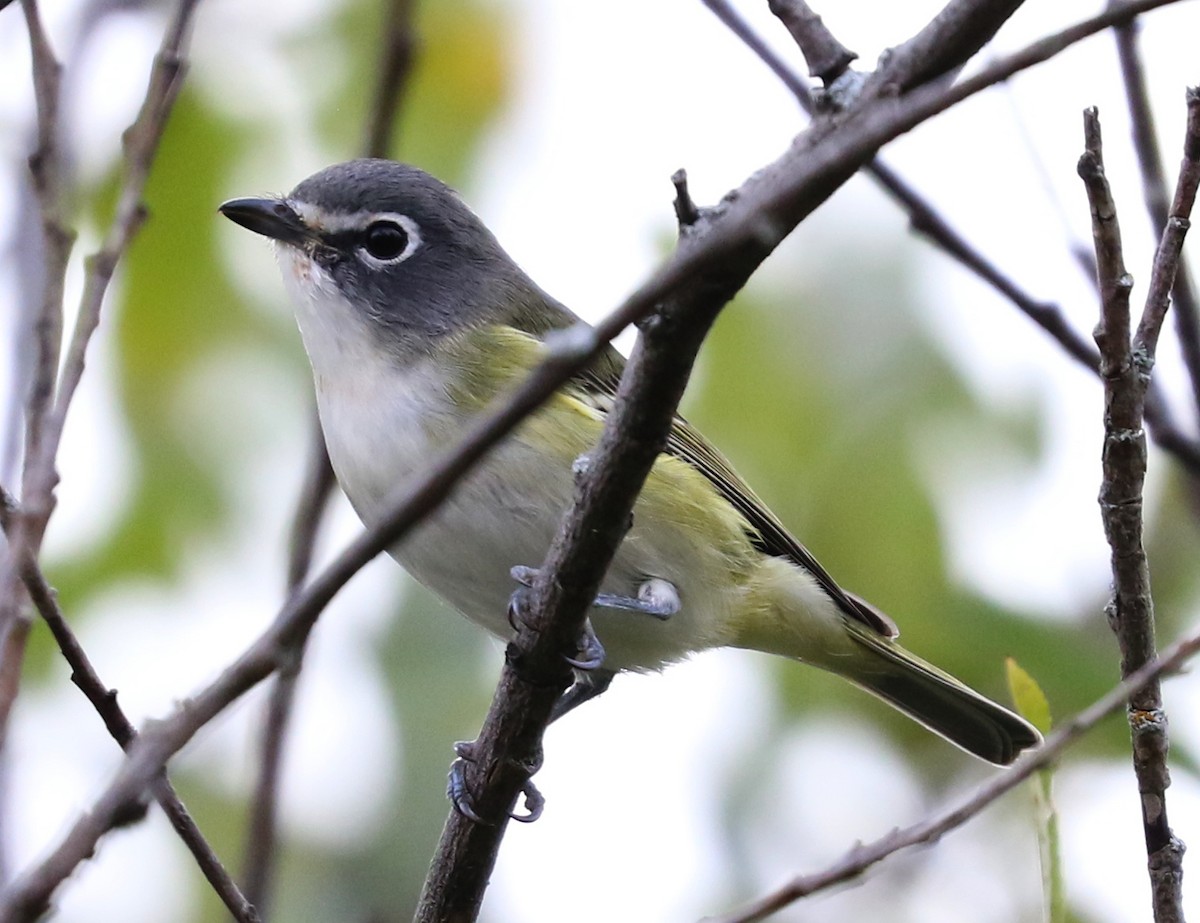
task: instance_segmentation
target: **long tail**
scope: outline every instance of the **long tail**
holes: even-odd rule
[[[890,639],[879,636],[864,626],[848,623],[849,635],[869,654],[843,675],[908,715],[929,729],[976,756],[998,765],[1006,765],[1014,761],[1021,751],[1040,742],[1041,736],[1035,728],[1023,719],[971,689],[951,676],[910,653]]]

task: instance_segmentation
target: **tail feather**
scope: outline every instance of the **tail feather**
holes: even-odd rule
[[[1014,761],[1021,751],[1039,743],[1042,738],[1035,728],[1019,716],[986,698],[949,675],[908,652],[893,641],[852,625],[850,636],[874,656],[866,658],[845,676],[956,745],[981,758],[998,765],[1007,765]]]

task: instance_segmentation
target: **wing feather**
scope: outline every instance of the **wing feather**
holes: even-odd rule
[[[668,439],[666,452],[686,462],[706,477],[722,497],[740,513],[746,522],[748,535],[753,544],[765,554],[786,559],[806,570],[845,614],[885,637],[898,636],[897,626],[888,616],[858,597],[843,590],[815,558],[786,528],[737,473],[729,462],[697,430],[676,414]],[[577,397],[604,415],[611,409],[625,360],[611,348],[590,369],[573,380],[572,388]]]

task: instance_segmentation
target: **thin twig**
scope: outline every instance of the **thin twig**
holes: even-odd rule
[[[615,334],[647,315],[676,289],[725,265],[745,269],[746,252],[766,253],[878,149],[880,145],[940,111],[1118,21],[1173,0],[1139,0],[1136,5],[1087,20],[989,66],[983,73],[959,84],[916,89],[902,99],[863,95],[860,109],[839,116],[836,132],[820,124],[799,137],[778,161],[761,169],[717,209],[709,233],[690,235],[658,271],[594,329],[575,328],[550,344],[548,358],[512,395],[482,417],[458,447],[446,453],[376,525],[362,534],[283,608],[271,626],[209,686],[179,705],[169,717],[147,727],[130,749],[115,778],[47,856],[0,893],[0,923],[27,919],[29,908],[42,907],[67,876],[93,852],[99,839],[116,825],[167,762],[210,720],[283,663],[286,651],[301,643],[332,596],[368,561],[401,538],[405,531],[431,510],[491,447],[569,378],[590,363]]]
[[[415,23],[416,0],[388,0],[385,8],[377,79],[363,147],[364,157],[386,158],[393,147],[392,143],[401,102],[406,92],[417,46]]]
[[[151,72],[149,85],[139,115],[125,134],[124,178],[119,192],[117,209],[100,250],[88,258],[85,269],[84,289],[72,339],[56,389],[54,380],[61,351],[63,287],[72,232],[67,228],[63,207],[65,179],[54,139],[58,131],[59,65],[47,43],[34,0],[23,0],[33,50],[35,91],[38,101],[38,149],[29,162],[39,201],[47,246],[45,288],[37,338],[41,355],[30,394],[26,421],[27,443],[21,499],[22,513],[10,536],[10,543],[28,546],[35,557],[54,505],[54,489],[57,483],[56,457],[69,407],[83,372],[87,345],[98,324],[104,296],[116,265],[146,217],[141,196],[180,83],[183,69],[182,53],[197,0],[181,0],[167,29]],[[8,605],[13,592],[11,566],[0,582],[4,591],[0,605]]]
[[[564,654],[575,650],[590,607],[619,544],[628,529],[633,502],[664,445],[699,348],[721,309],[769,251],[749,246],[682,286],[660,304],[655,314],[640,325],[640,335],[599,443],[577,476],[575,500],[565,516],[531,590],[528,620],[509,647],[500,683],[464,773],[478,815],[499,820],[481,825],[455,809],[450,810],[414,919],[414,923],[476,919],[514,801],[540,763],[542,738],[555,702],[571,678]],[[683,242],[706,231],[690,218],[695,206],[676,200]],[[674,177],[679,198],[687,200],[685,183],[678,173]]]
[[[155,57],[147,90],[137,117],[123,134],[124,172],[115,214],[99,250],[88,257],[85,267],[84,289],[75,326],[59,380],[48,436],[39,465],[51,470],[72,401],[84,371],[87,348],[99,324],[103,302],[115,268],[147,218],[148,212],[143,201],[144,190],[168,119],[182,85],[187,66],[184,52],[198,0],[179,0]]]
[[[486,824],[451,809],[415,916],[416,922],[471,921],[477,917],[510,814],[541,759],[541,740],[555,701],[570,677],[562,656],[576,644],[601,581],[624,534],[638,490],[665,441],[676,406],[701,343],[715,317],[762,260],[815,202],[828,196],[873,155],[863,150],[856,160],[841,161],[819,192],[793,189],[801,214],[778,214],[754,200],[757,183],[771,187],[763,172],[723,199],[727,210],[707,227],[682,235],[677,257],[717,237],[721,221],[742,205],[757,206],[754,233],[747,239],[731,238],[720,260],[697,267],[669,297],[657,301],[657,314],[642,324],[642,334],[623,378],[598,448],[590,453],[577,484],[576,497],[533,584],[529,618],[533,631],[520,628],[506,655],[506,664],[479,738],[471,745],[463,773],[476,817],[489,818]],[[902,55],[890,60],[867,86],[906,85],[912,69],[927,67],[919,57]],[[833,141],[827,121],[814,123],[806,133],[789,153],[815,159],[822,141]],[[960,48],[961,29],[979,34],[970,17],[942,17],[947,45]],[[868,89],[853,106],[869,107],[873,97]],[[976,3],[985,21],[987,3]],[[918,40],[933,41],[925,31]]]
[[[1138,45],[1139,28],[1137,22],[1130,22],[1113,29],[1133,131],[1134,145],[1141,174],[1143,195],[1154,233],[1161,234],[1167,224],[1171,209],[1162,155],[1158,144],[1152,109]],[[1173,297],[1175,325],[1183,361],[1191,386],[1193,414],[1200,420],[1200,307],[1186,264],[1181,263],[1174,277]],[[1109,6],[1119,6],[1123,0],[1109,0]]]
[[[841,44],[805,0],[769,0],[770,11],[782,22],[798,45],[808,64],[809,74],[820,79],[827,87],[845,72],[849,65],[859,56]]]
[[[41,304],[34,327],[37,359],[27,398],[26,413],[26,469],[28,473],[30,456],[38,456],[44,433],[43,420],[52,408],[62,340],[63,306],[66,267],[76,235],[69,225],[66,212],[67,189],[62,150],[59,144],[62,65],[56,57],[41,19],[36,0],[22,0],[31,49],[33,82],[37,112],[37,146],[29,161],[30,174],[39,206],[45,251]]]
[[[71,628],[58,602],[57,595],[27,548],[19,563],[20,575],[32,601],[50,630],[65,660],[71,669],[71,680],[97,711],[110,735],[124,751],[136,740],[137,732],[117,701],[117,693],[103,682]],[[238,923],[259,923],[259,915],[243,895],[206,840],[165,774],[161,773],[152,785],[152,793],[181,839],[192,854],[205,877]],[[0,526],[8,531],[19,512],[19,504],[0,487]]]
[[[39,304],[32,323],[30,347],[36,357],[24,404],[25,429],[22,498],[28,503],[9,534],[8,552],[0,561],[0,750],[6,738],[10,714],[18,693],[31,615],[17,572],[19,549],[27,545],[38,547],[54,498],[34,488],[40,480],[32,460],[41,456],[45,442],[46,420],[53,406],[54,386],[61,348],[66,267],[75,237],[66,220],[66,194],[62,152],[58,142],[60,92],[62,67],[51,46],[35,0],[21,0],[30,42],[33,83],[37,116],[37,143],[28,165],[40,215],[43,260]]]
[[[1179,275],[1183,271],[1182,248],[1200,183],[1200,87],[1189,87],[1186,92],[1187,116],[1183,153],[1175,192],[1163,222],[1162,238],[1156,253],[1144,311],[1135,336],[1135,348],[1140,348],[1150,365],[1155,361],[1158,339],[1173,292],[1177,300]]]
[[[956,229],[929,201],[880,158],[876,157],[863,168],[899,205],[908,214],[911,228],[992,288],[1054,339],[1070,357],[1094,373],[1099,373],[1099,354],[1093,343],[1071,325],[1059,304],[1036,298],[1000,269]],[[701,0],[713,13],[768,66],[794,95],[804,112],[811,116],[815,109],[809,85],[761,39],[727,0]],[[1173,419],[1156,383],[1152,383],[1146,406],[1146,421],[1157,446],[1176,457],[1192,475],[1200,475],[1200,444],[1180,429]]]
[[[100,250],[86,261],[84,292],[73,336],[56,388],[55,382],[61,350],[63,282],[74,233],[68,226],[64,207],[67,180],[57,145],[61,67],[50,49],[33,0],[25,0],[25,8],[34,62],[34,83],[38,106],[38,149],[29,162],[41,213],[45,241],[43,307],[37,329],[39,360],[26,416],[26,451],[21,506],[5,492],[3,521],[9,540],[9,566],[19,577],[50,629],[72,671],[72,679],[100,714],[109,732],[122,748],[128,748],[137,736],[111,691],[102,683],[66,621],[37,562],[37,550],[54,505],[53,492],[57,482],[55,461],[69,407],[84,370],[85,349],[97,326],[104,295],[116,264],[146,216],[140,199],[167,118],[178,89],[182,68],[181,56],[196,0],[182,0],[168,27],[153,66],[142,109],[125,136],[125,175],[115,216]],[[153,782],[152,791],[204,874],[236,920],[251,923],[258,919],[201,834],[165,776],[160,774]],[[6,635],[4,651],[5,704],[4,725],[16,686],[8,680],[18,674],[28,624],[20,624]],[[18,598],[15,591],[5,593],[6,601]]]
[[[1106,537],[1111,549],[1113,593],[1106,611],[1120,648],[1122,676],[1128,676],[1155,659],[1155,625],[1149,568],[1143,544],[1143,491],[1146,469],[1146,443],[1142,425],[1144,398],[1154,360],[1155,346],[1175,276],[1189,213],[1169,216],[1155,260],[1150,292],[1136,339],[1131,337],[1129,299],[1132,281],[1124,266],[1115,204],[1104,173],[1100,122],[1095,108],[1084,112],[1085,151],[1079,163],[1091,210],[1101,301],[1101,316],[1094,335],[1101,352],[1101,370],[1105,388],[1103,474],[1099,500]],[[1169,826],[1165,791],[1169,787],[1167,717],[1162,704],[1160,684],[1153,680],[1130,697],[1128,716],[1152,890],[1152,904],[1156,923],[1182,923],[1182,845]],[[1199,112],[1189,92],[1189,137],[1195,137]],[[1194,183],[1178,197],[1189,206],[1196,192]],[[1196,179],[1196,164],[1192,164],[1191,179]],[[1190,181],[1181,176],[1181,187]]]
[[[856,846],[837,862],[819,873],[798,876],[776,890],[733,913],[710,919],[706,923],[757,923],[802,898],[856,878],[873,866],[900,850],[914,845],[934,843],[947,833],[963,825],[1042,768],[1051,764],[1084,734],[1123,706],[1147,684],[1180,670],[1200,649],[1200,631],[1171,646],[1162,658],[1152,661],[1122,681],[1105,695],[1067,721],[1061,722],[1038,748],[1026,752],[1014,763],[984,783],[959,805],[908,827],[892,831],[874,842]]]
[[[1113,383],[1106,415],[1106,450],[1122,427],[1137,419],[1139,393],[1144,394],[1154,364],[1158,339],[1170,302],[1170,292],[1179,293],[1182,248],[1200,181],[1200,87],[1187,89],[1187,119],[1183,157],[1175,192],[1154,258],[1145,306],[1132,343],[1133,370]],[[1123,671],[1154,654],[1154,620],[1148,568],[1139,534],[1126,530],[1141,527],[1140,487],[1145,473],[1144,438],[1142,454],[1131,454],[1124,445],[1112,452],[1116,457],[1110,467],[1106,456],[1101,501],[1113,555],[1114,588],[1112,610],[1121,647]],[[1155,921],[1159,923],[1183,923],[1182,884],[1184,843],[1174,836],[1167,822],[1165,790],[1169,784],[1167,720],[1155,687],[1130,699],[1130,714],[1134,763],[1142,808]],[[1127,487],[1137,487],[1137,503],[1125,504]]]
[[[285,742],[293,709],[297,684],[305,653],[303,644],[281,665],[270,692],[260,741],[258,771],[248,819],[242,867],[242,881],[248,899],[265,919],[268,915],[271,883],[277,849],[277,805]],[[335,483],[319,422],[314,411],[309,426],[310,436],[305,479],[293,516],[286,582],[286,595],[289,599],[297,592],[309,573],[318,532],[334,488]]]
[[[277,849],[276,813],[285,742],[306,647],[302,645],[286,658],[271,689],[260,745],[259,769],[248,825],[242,877],[248,897],[266,918]],[[367,124],[363,154],[368,157],[387,157],[414,62],[416,0],[388,0],[385,7],[376,86]],[[297,591],[309,573],[317,535],[335,485],[335,481],[319,421],[314,410],[311,420],[305,480],[293,517],[286,588],[289,597]]]

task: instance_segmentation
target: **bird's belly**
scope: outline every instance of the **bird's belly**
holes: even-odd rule
[[[503,442],[454,489],[444,503],[389,551],[412,576],[475,622],[503,639],[512,635],[507,616],[509,598],[517,586],[509,573],[514,565],[540,566],[574,492],[570,460],[549,460],[525,441],[523,429]],[[591,621],[607,652],[606,667],[615,670],[652,670],[702,649],[728,642],[722,633],[742,591],[725,558],[708,548],[706,537],[653,517],[639,500],[632,526],[601,586],[602,592],[635,597],[642,582],[654,576],[674,583],[681,599],[681,611],[666,620],[628,610],[592,609]],[[331,408],[328,399],[321,402],[322,420],[332,464],[351,503],[367,526],[381,518],[389,506],[450,444],[430,433],[429,420],[446,409],[412,401],[412,391],[389,420],[361,419],[352,407]]]

